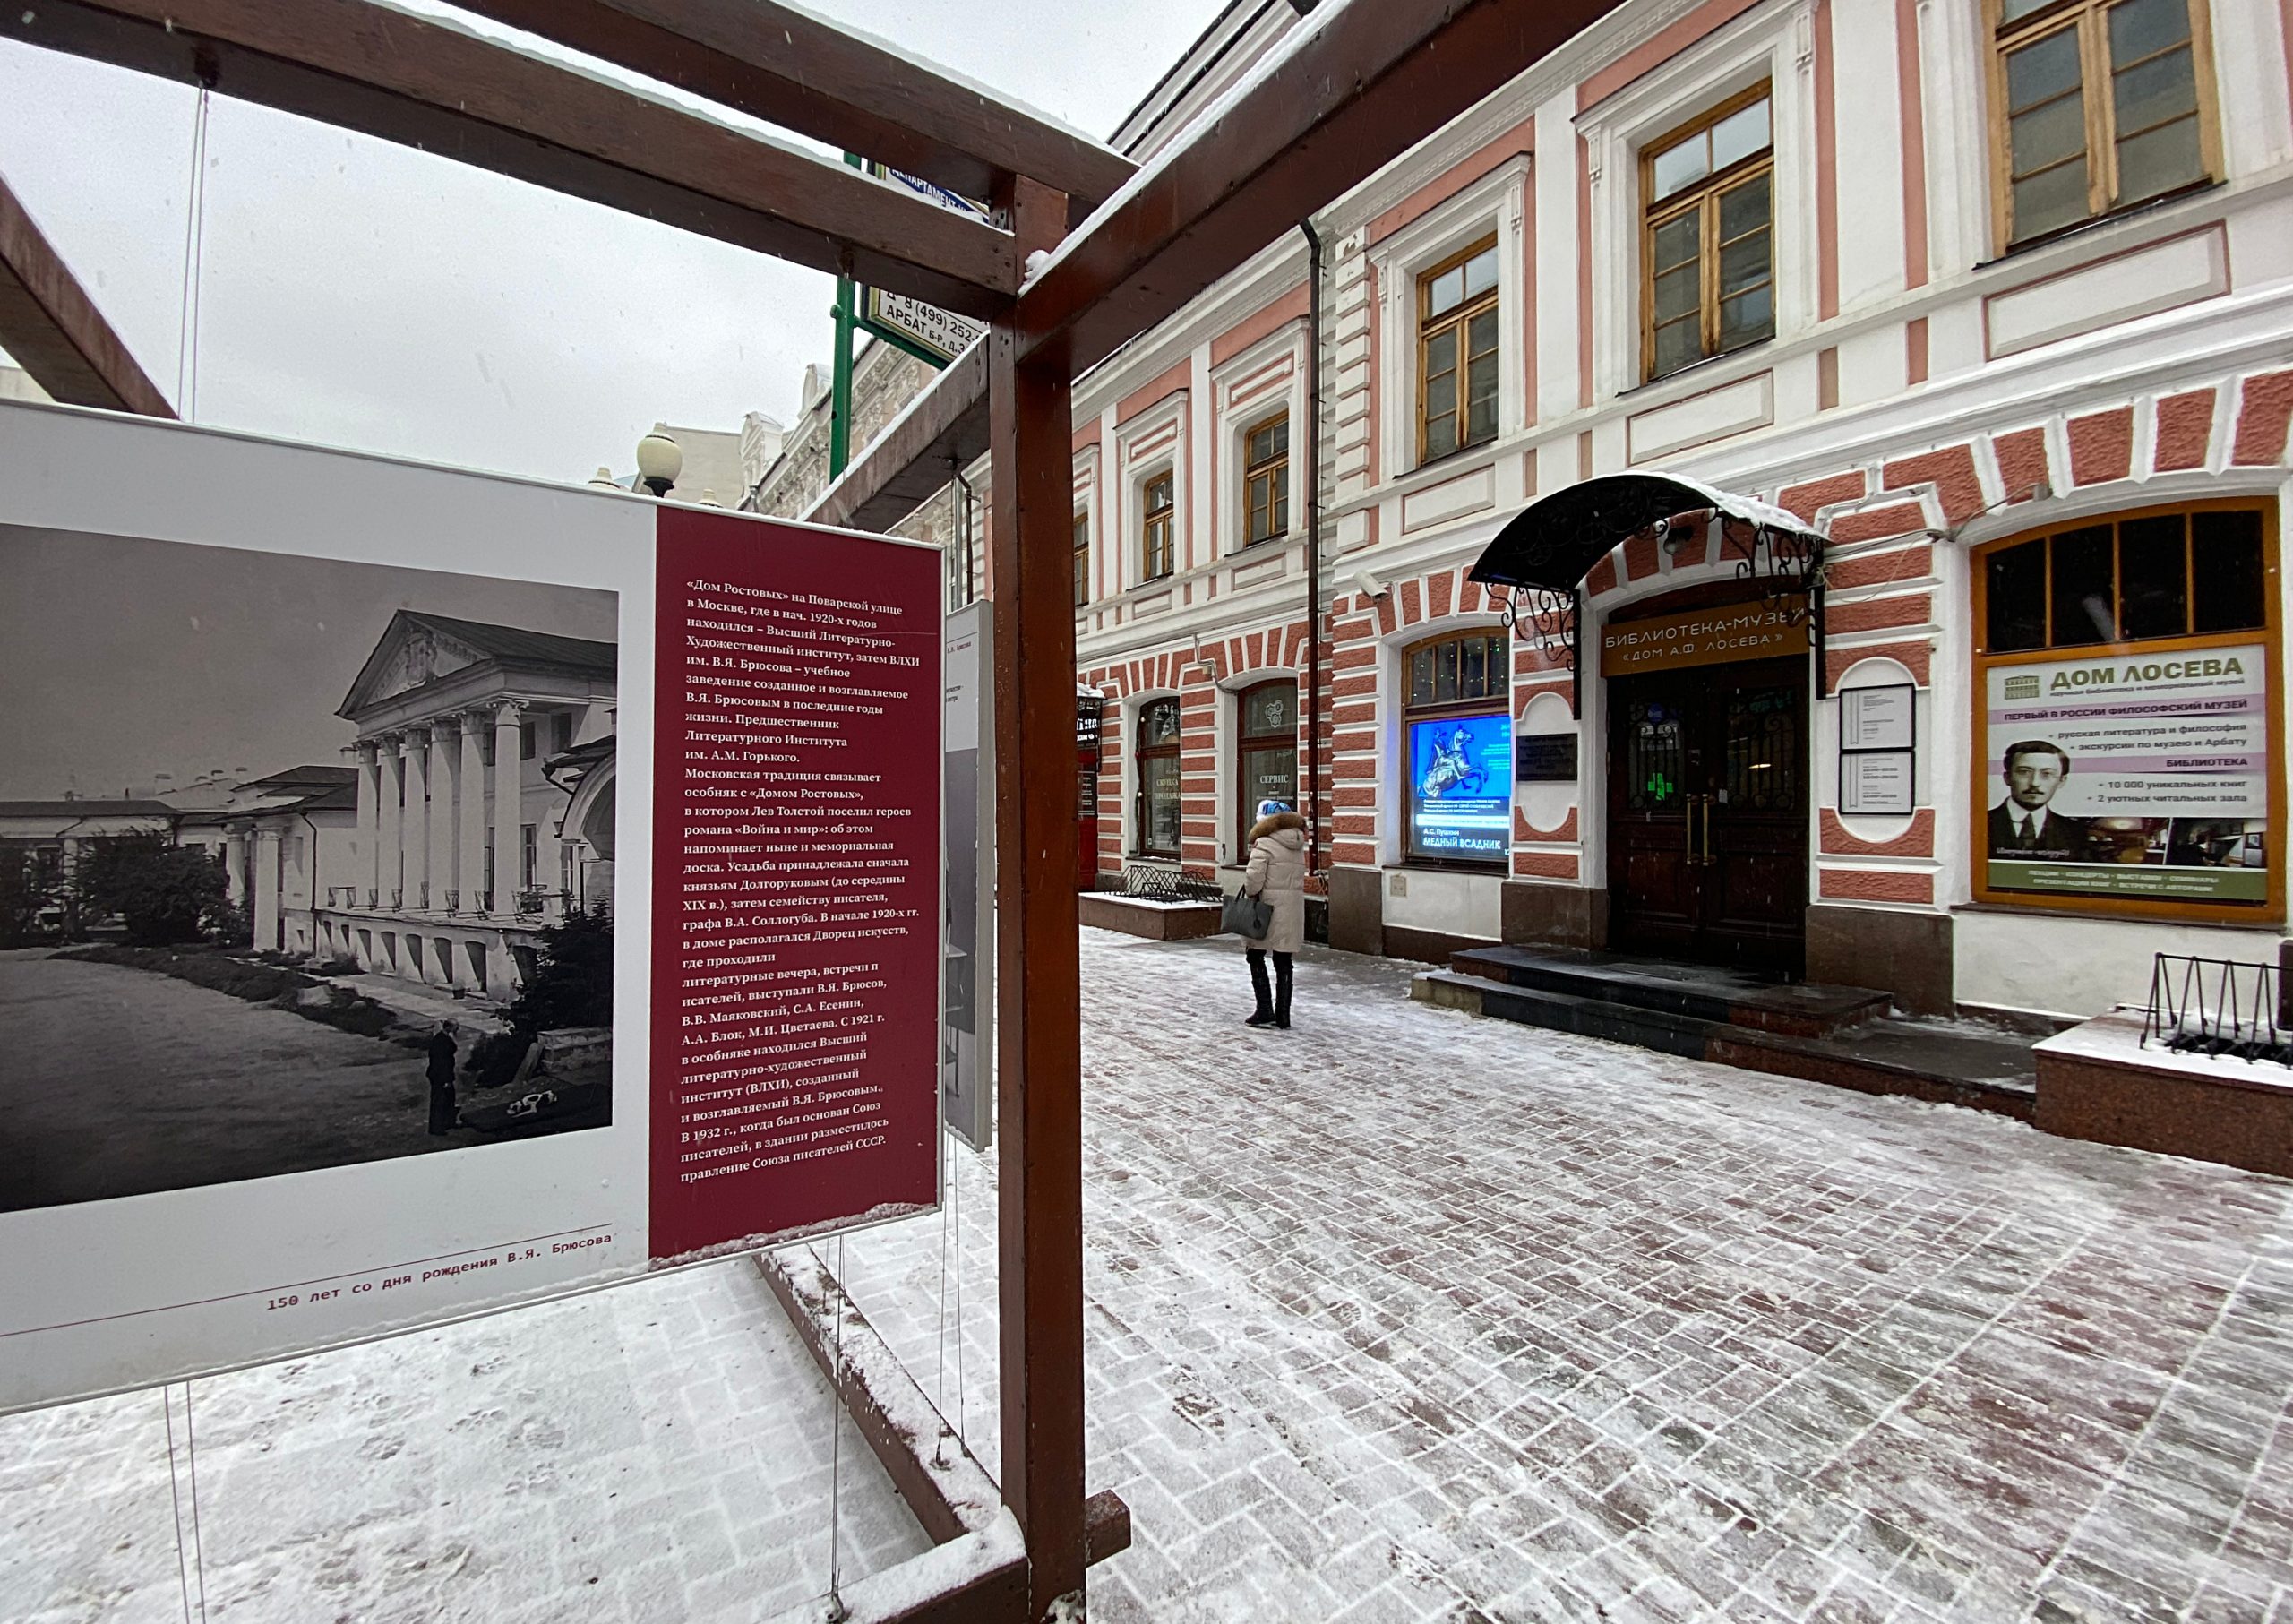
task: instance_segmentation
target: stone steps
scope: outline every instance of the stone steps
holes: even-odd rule
[[[1421,1001],[1533,1027],[1602,1039],[1666,1053],[1854,1089],[1991,1110],[2028,1121],[2036,1097],[2036,1068],[2030,1040],[1967,1023],[1903,1019],[1887,1014],[1884,996],[1859,989],[1781,987],[1776,991],[1816,995],[1746,1004],[1732,1001],[1741,986],[1652,986],[1644,979],[1593,976],[1576,983],[1515,959],[1510,979],[1474,974],[1464,967],[1519,949],[1486,949],[1456,955],[1457,968],[1425,972],[1413,979],[1412,995]],[[1739,1018],[1748,1010],[1754,1016],[1799,1027],[1756,1024]]]

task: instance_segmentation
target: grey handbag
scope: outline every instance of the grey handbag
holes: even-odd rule
[[[1263,940],[1270,927],[1274,911],[1273,905],[1262,897],[1253,897],[1240,889],[1225,897],[1222,910],[1222,932],[1239,935],[1250,940]]]

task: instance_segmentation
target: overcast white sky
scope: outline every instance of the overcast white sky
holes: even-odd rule
[[[602,462],[626,472],[636,440],[655,420],[731,429],[750,408],[792,420],[804,363],[829,358],[831,278],[408,150],[218,96],[210,116],[196,418],[219,425],[551,478],[581,479]],[[189,88],[13,43],[0,41],[0,168],[163,391],[176,398],[193,97]],[[805,0],[812,7],[977,79],[1088,132],[1104,136],[1222,7],[1221,0]]]

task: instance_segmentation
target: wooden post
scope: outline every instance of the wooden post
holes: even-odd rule
[[[996,739],[1000,1107],[1000,1310],[1003,1499],[1023,1528],[1028,1558],[1027,1619],[1043,1621],[1061,1600],[1081,1594],[1085,1575],[1078,924],[1076,879],[1078,831],[1073,789],[1075,627],[1071,597],[1071,379],[1064,348],[1048,345],[1021,362],[1017,332],[1007,318],[989,334]],[[1065,222],[1066,197],[1020,178],[1005,197],[1020,254],[1055,244]]]

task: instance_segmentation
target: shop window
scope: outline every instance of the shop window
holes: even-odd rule
[[[1134,812],[1134,844],[1138,855],[1177,858],[1181,854],[1181,821],[1180,701],[1173,698],[1150,701],[1138,710],[1134,742],[1137,793]]]
[[[2256,630],[2267,623],[2263,514],[2257,507],[2210,507],[2082,523],[1988,550],[1982,563],[1984,651],[1991,654],[2088,647]]]
[[[2000,238],[2006,246],[2027,243],[2099,217],[2218,178],[2208,76],[2206,0],[1994,0],[1994,128]]]
[[[1980,549],[1976,557],[1974,889],[1977,900],[2192,920],[2234,920],[2282,908],[2281,700],[2271,681],[2278,595],[2273,503],[2217,502],[2080,520]]]
[[[1287,679],[1260,683],[1238,695],[1239,723],[1236,781],[1239,796],[1237,832],[1245,840],[1256,817],[1256,808],[1263,800],[1275,799],[1293,809],[1297,808],[1297,690],[1295,683]],[[1248,850],[1239,843],[1234,853],[1237,863],[1247,860]]]
[[[1714,107],[1692,124],[1643,149],[1641,162],[1643,200],[1643,348],[1645,377],[1653,381],[1693,364],[1773,337],[1776,327],[1773,240],[1773,151],[1769,87],[1764,83]]]
[[[1166,471],[1148,481],[1144,489],[1141,574],[1141,581],[1153,581],[1171,575],[1173,567],[1174,477]]]
[[[1253,545],[1287,534],[1289,524],[1289,421],[1286,412],[1260,424],[1245,436],[1244,464],[1246,520],[1244,546]]]
[[[1513,771],[1509,700],[1509,648],[1505,633],[1476,631],[1428,640],[1404,650],[1404,759],[1409,776],[1404,795],[1406,858],[1412,862],[1501,869],[1509,852]]]
[[[1073,520],[1072,538],[1073,589],[1073,606],[1079,608],[1090,603],[1088,523],[1086,515],[1078,514]]]
[[[1419,460],[1426,463],[1497,437],[1499,387],[1498,266],[1496,243],[1492,236],[1426,272],[1419,280]]]

